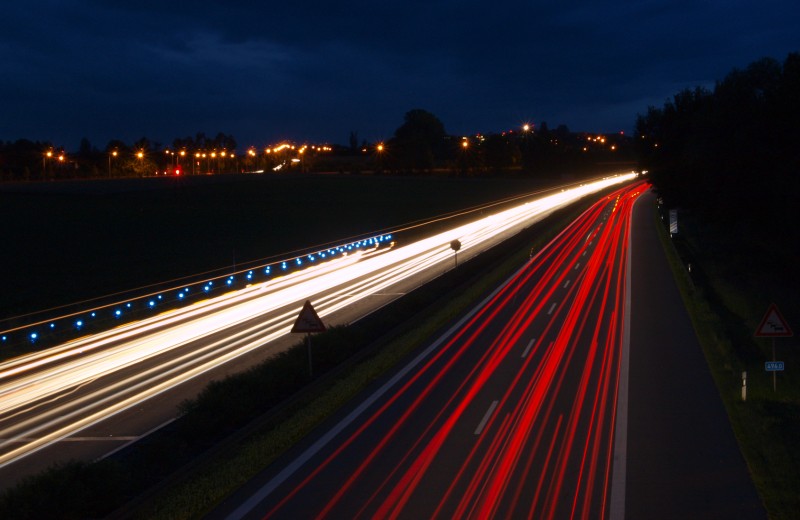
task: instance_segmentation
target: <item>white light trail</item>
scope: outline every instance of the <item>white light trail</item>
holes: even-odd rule
[[[543,197],[405,246],[391,249],[355,253],[183,308],[72,341],[66,344],[0,364],[0,468],[5,465],[256,349],[262,349],[270,342],[287,334],[305,299],[314,299],[318,313],[324,317],[432,268],[442,271],[452,262],[451,240],[457,239],[462,243],[460,255],[471,250],[478,252],[501,240],[504,233],[513,232],[586,195],[635,178],[632,174],[611,177]]]

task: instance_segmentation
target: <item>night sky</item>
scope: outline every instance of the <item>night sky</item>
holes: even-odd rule
[[[800,51],[800,4],[797,0],[592,2],[586,1],[424,1],[274,2],[241,0],[178,2],[150,1],[46,0],[33,3],[15,2],[3,5],[0,53],[2,60],[0,140],[32,139],[76,149],[83,136],[100,149],[113,137],[130,143],[142,137],[165,144],[201,131],[211,136],[221,132],[235,136],[240,147],[267,145],[283,139],[347,144],[351,130],[369,142],[390,138],[408,110],[421,107],[438,116],[450,134],[490,133],[546,121],[551,128],[564,123],[572,130],[607,132],[631,131],[637,116],[686,87],[712,86],[730,72],[766,55],[783,61],[789,52]]]

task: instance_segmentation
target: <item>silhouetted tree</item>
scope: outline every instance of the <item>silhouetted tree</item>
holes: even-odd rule
[[[443,123],[435,116],[426,110],[414,109],[405,114],[404,122],[396,131],[391,144],[401,169],[426,171],[432,169],[436,160],[442,158],[444,154],[446,133]]]
[[[681,205],[694,209],[709,218],[728,225],[734,225],[753,236],[753,230],[769,229],[772,236],[782,236],[784,240],[797,239],[796,218],[791,209],[795,207],[800,161],[796,152],[800,131],[800,55],[792,52],[782,64],[769,58],[756,61],[742,70],[734,70],[716,84],[713,92],[700,88],[682,90],[660,108],[649,107],[646,114],[637,116],[636,141],[641,168],[651,170],[653,182],[671,206]]]

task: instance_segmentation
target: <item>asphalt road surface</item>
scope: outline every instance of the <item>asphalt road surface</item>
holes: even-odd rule
[[[464,260],[500,242],[565,205],[608,186],[629,181],[633,175],[622,175],[556,189],[484,218],[417,242],[339,257],[308,268],[211,299],[128,324],[31,355],[0,363],[0,487],[8,486],[24,476],[69,459],[93,460],[135,441],[176,416],[178,403],[197,394],[209,380],[240,371],[298,341],[288,333],[305,300],[310,299],[327,325],[347,324],[453,267],[452,239],[461,241],[460,260]]]
[[[606,517],[610,509],[618,383],[623,346],[627,264],[631,209],[645,185],[638,183],[622,189],[592,207],[507,282],[391,378],[356,402],[353,407],[260,476],[213,514],[213,518],[521,518]]]
[[[636,207],[632,233],[631,337],[626,481],[627,485],[625,512],[627,518],[727,519],[766,518],[766,513],[757,494],[734,436],[720,397],[660,244],[653,214],[654,195],[647,193]]]
[[[388,380],[382,381],[212,512],[209,518],[647,518],[766,518],[734,438],[657,236],[653,211],[654,196],[639,186],[626,188],[586,213],[518,273]]]

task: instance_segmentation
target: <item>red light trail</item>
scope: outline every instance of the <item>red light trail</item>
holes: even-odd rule
[[[300,513],[318,518],[386,518],[409,517],[444,518],[602,518],[608,515],[623,329],[629,228],[633,204],[648,185],[636,183],[619,190],[592,206],[500,288],[390,393],[366,412],[361,421],[343,432],[308,465],[309,469],[278,483],[260,506],[267,517],[295,517]]]

